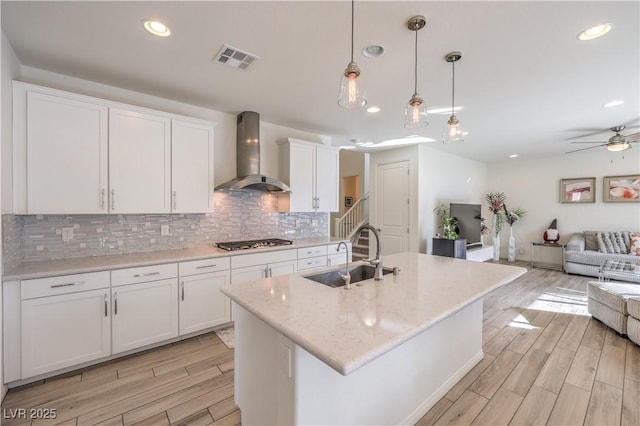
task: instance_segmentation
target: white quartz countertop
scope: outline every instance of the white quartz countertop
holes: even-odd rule
[[[334,288],[306,279],[301,275],[310,275],[322,272],[321,270],[247,282],[223,288],[222,291],[234,301],[343,375],[349,374],[481,298],[495,289],[512,281],[526,272],[525,268],[499,264],[483,263],[416,253],[401,253],[384,257],[384,266],[401,268],[399,275],[387,274],[382,281],[362,281],[362,286],[352,285],[352,289]]]
[[[329,244],[344,240],[331,237],[296,239],[292,245],[288,245],[231,251],[227,251],[217,248],[213,242],[211,245],[192,248],[144,252],[137,253],[65,259],[39,262],[24,262],[18,266],[5,272],[2,278],[3,281],[21,280],[99,271],[186,261],[228,256],[245,255],[260,252],[293,249]]]

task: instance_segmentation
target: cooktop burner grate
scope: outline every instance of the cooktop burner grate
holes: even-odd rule
[[[229,251],[256,248],[277,246],[286,245],[291,245],[294,241],[276,238],[271,239],[263,239],[253,240],[239,241],[221,242],[216,244],[216,246],[222,249]]]

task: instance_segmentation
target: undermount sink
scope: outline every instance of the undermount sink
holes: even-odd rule
[[[318,274],[303,276],[305,278],[335,288],[345,286],[345,281],[341,278],[340,274],[344,274],[346,268],[342,267],[343,268],[337,268],[330,271]],[[368,265],[356,265],[349,268],[349,274],[351,277],[351,284],[374,278],[375,268],[376,267]],[[393,268],[382,267],[383,275],[393,273]]]

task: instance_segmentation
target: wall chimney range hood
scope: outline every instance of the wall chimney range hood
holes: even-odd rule
[[[241,112],[237,117],[237,142],[236,146],[237,162],[237,178],[226,182],[216,187],[215,190],[229,191],[234,190],[254,190],[271,192],[286,193],[291,192],[289,187],[285,184],[277,179],[265,176],[260,174],[260,151],[259,134],[260,130],[259,117],[258,113],[250,111]]]

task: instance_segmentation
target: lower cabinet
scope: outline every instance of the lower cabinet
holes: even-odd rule
[[[112,353],[116,354],[177,337],[179,316],[178,311],[178,282],[177,278],[112,287],[112,306],[113,310],[112,325]]]
[[[265,278],[290,274],[297,272],[297,261],[290,261],[276,262],[267,264],[263,264],[238,268],[232,270],[231,280],[233,284],[254,280],[260,280]]]
[[[25,378],[34,376],[109,356],[111,352],[111,311],[109,306],[110,292],[109,272],[98,272],[29,280],[25,280],[20,283],[20,300],[10,301],[12,305],[16,303],[20,303],[20,324],[14,324],[20,331],[20,352],[15,352],[15,345],[6,348],[9,358],[19,358],[21,363],[11,363],[16,366],[20,365],[19,373],[11,368],[5,376],[20,378]]]
[[[230,271],[222,271],[184,277],[180,277],[180,307],[179,311],[180,335],[188,334],[229,322],[230,318],[230,300],[220,292],[220,288],[230,283]]]

